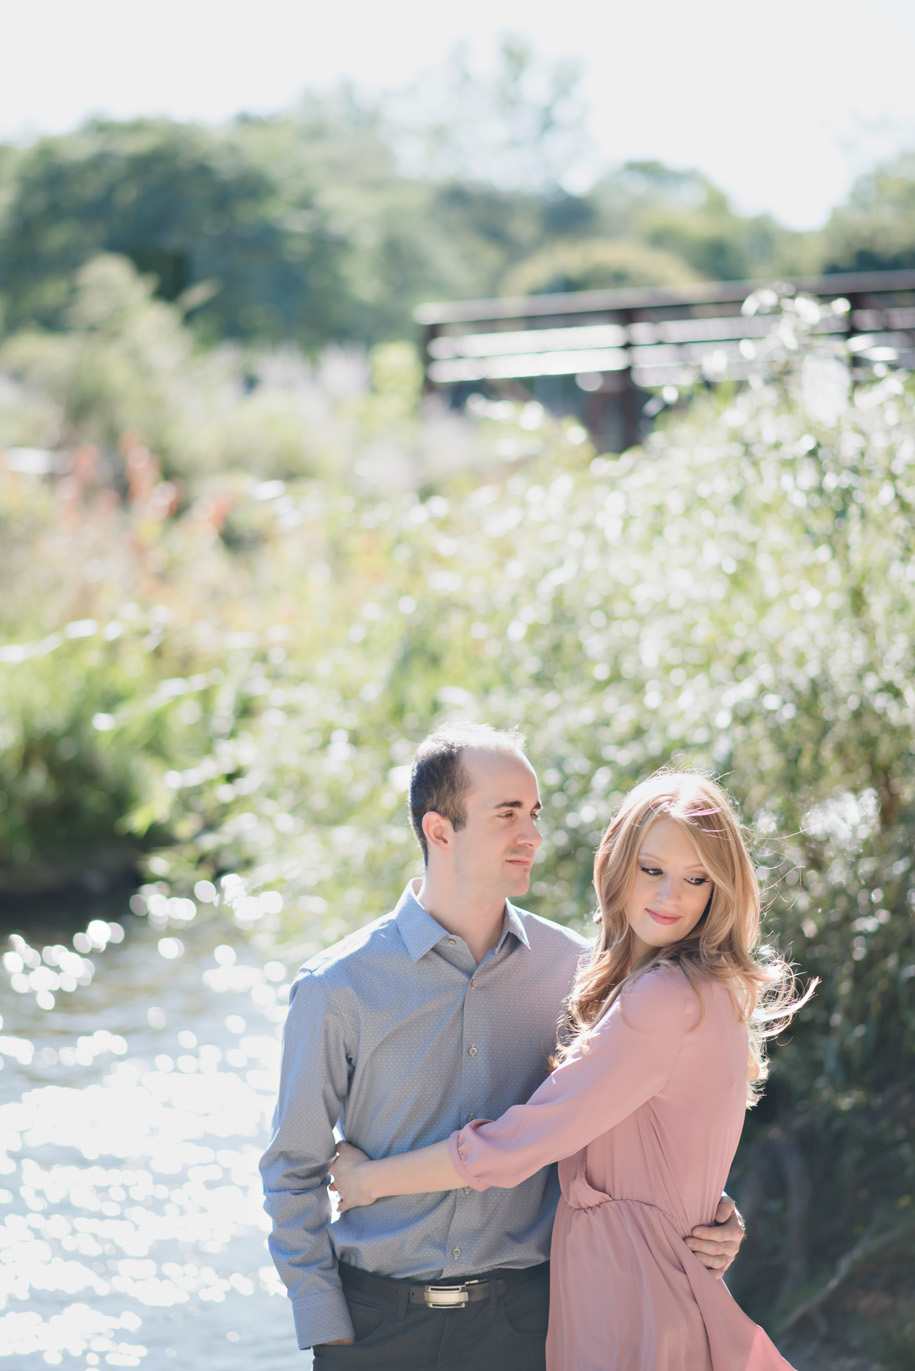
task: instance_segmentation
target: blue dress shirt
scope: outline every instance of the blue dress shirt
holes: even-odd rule
[[[304,1347],[352,1335],[352,1326],[336,1269],[337,1259],[380,1275],[426,1281],[506,1267],[521,1268],[547,1260],[558,1191],[554,1168],[545,1168],[512,1190],[461,1190],[390,1198],[344,1213],[332,1223],[326,1182],[335,1147],[333,1127],[375,1159],[440,1141],[472,1118],[494,1118],[532,1093],[545,1076],[561,1010],[587,942],[573,931],[506,904],[501,938],[478,965],[462,938],[448,932],[420,905],[409,885],[394,911],[307,962],[292,986],[273,1136],[261,1163],[268,1212],[274,1222],[269,1248],[292,1301],[299,1346]]]

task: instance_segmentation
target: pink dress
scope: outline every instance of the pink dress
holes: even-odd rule
[[[476,1121],[450,1137],[451,1158],[466,1183],[478,1189],[509,1187],[557,1159],[562,1193],[553,1234],[550,1319],[547,1346],[547,1371],[792,1371],[767,1336],[736,1304],[722,1281],[707,1271],[682,1240],[696,1224],[711,1224],[740,1136],[745,1111],[747,1035],[725,986],[709,982],[702,986],[703,1016],[697,995],[679,967],[655,968],[629,988],[596,1025],[588,1043],[546,1079],[527,1103],[513,1107],[495,1122]]]

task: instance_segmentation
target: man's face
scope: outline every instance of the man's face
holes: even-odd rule
[[[466,822],[463,828],[453,833],[453,855],[455,875],[468,894],[482,898],[513,898],[527,893],[530,881],[530,871],[542,839],[536,825],[541,807],[536,775],[525,759],[512,753],[467,749],[461,757],[471,785],[465,797]]]

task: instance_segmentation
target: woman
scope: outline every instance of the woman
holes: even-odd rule
[[[476,1120],[440,1144],[376,1162],[343,1143],[333,1168],[342,1210],[388,1196],[456,1188],[512,1187],[547,1163],[558,1160],[562,1195],[553,1233],[548,1371],[784,1371],[789,1365],[682,1241],[695,1224],[711,1223],[740,1136],[743,1116],[765,1077],[764,1044],[807,998],[795,999],[788,965],[755,956],[759,933],[759,886],[737,822],[721,787],[698,774],[666,772],[652,777],[630,792],[603,836],[594,865],[600,932],[590,960],[577,977],[553,1071],[526,1104],[515,1106],[494,1122]]]

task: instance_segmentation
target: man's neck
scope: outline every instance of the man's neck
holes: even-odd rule
[[[495,946],[502,934],[505,908],[505,896],[496,897],[456,889],[453,882],[434,877],[427,869],[418,888],[413,887],[416,897],[429,914],[449,932],[463,938],[477,964]]]

